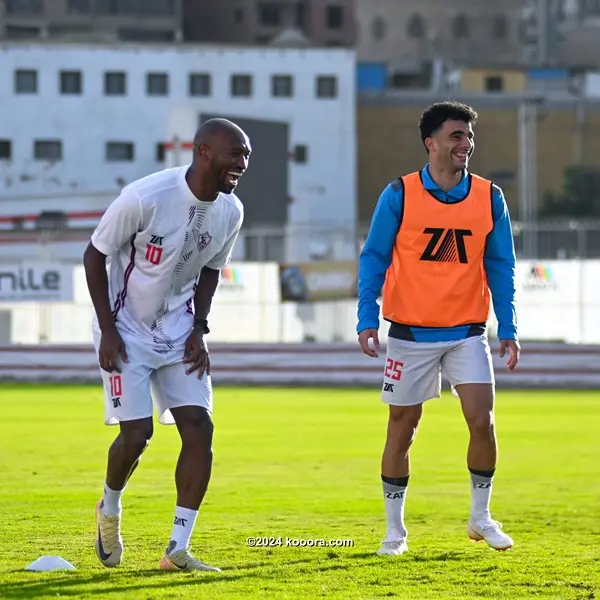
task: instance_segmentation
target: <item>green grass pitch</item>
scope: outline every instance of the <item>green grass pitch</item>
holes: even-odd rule
[[[380,475],[380,461],[387,416],[377,390],[259,389],[216,388],[213,477],[191,541],[197,556],[222,568],[222,573],[160,573],[158,565],[170,534],[175,499],[173,473],[179,446],[176,428],[156,426],[153,440],[124,496],[124,562],[117,570],[101,567],[94,554],[94,508],[104,482],[106,451],[118,429],[103,426],[101,387],[0,386],[0,598],[228,598],[399,598],[516,599],[523,598],[600,599],[600,392],[499,392],[497,406],[500,459],[492,503],[493,514],[517,543],[511,552],[498,553],[468,540],[465,529],[469,508],[469,481],[465,465],[466,431],[457,401],[449,394],[428,403],[414,448],[406,514],[409,531],[409,553],[398,558],[374,555],[385,530]],[[76,565],[76,572],[28,573],[23,567],[43,554],[60,555]],[[353,547],[289,547],[284,540],[351,539]],[[249,536],[282,537],[282,546],[248,547]]]

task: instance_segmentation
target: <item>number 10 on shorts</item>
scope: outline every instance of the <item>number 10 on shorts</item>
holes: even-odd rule
[[[110,382],[110,389],[112,397],[121,396],[122,394],[122,384],[120,375],[116,375],[109,378]]]
[[[385,378],[397,381],[400,380],[402,373],[403,362],[393,360],[392,358],[386,358],[386,365],[384,374]]]

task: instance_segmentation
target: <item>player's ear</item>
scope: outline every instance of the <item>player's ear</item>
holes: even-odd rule
[[[200,145],[195,145],[195,153],[198,159],[203,160],[208,160],[210,157],[210,148],[205,144],[198,144]]]

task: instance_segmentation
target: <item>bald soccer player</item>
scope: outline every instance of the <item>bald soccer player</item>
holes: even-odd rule
[[[397,555],[408,550],[404,511],[409,474],[409,450],[422,415],[424,401],[440,396],[442,375],[449,381],[460,400],[470,436],[467,459],[471,483],[471,513],[466,529],[471,540],[484,541],[495,550],[509,550],[514,542],[490,515],[490,500],[497,456],[494,416],[495,381],[485,326],[490,312],[490,291],[497,320],[501,357],[509,353],[507,368],[511,372],[519,361],[515,307],[515,254],[509,213],[501,190],[491,182],[467,171],[474,148],[473,126],[478,116],[471,107],[455,102],[441,102],[426,108],[420,119],[421,138],[430,159],[421,171],[398,178],[386,187],[379,198],[359,263],[358,339],[364,354],[377,357],[380,308],[377,301],[383,287],[382,317],[390,323],[381,399],[389,406],[387,437],[382,460],[382,476],[387,532],[378,554]]]
[[[105,212],[83,256],[87,282],[95,310],[93,337],[100,365],[105,397],[105,424],[119,425],[120,431],[109,451],[104,494],[96,507],[96,554],[105,567],[119,566],[123,553],[121,530],[121,496],[153,434],[153,400],[161,423],[177,425],[182,444],[175,474],[177,500],[170,539],[159,566],[164,570],[219,571],[195,558],[190,551],[190,538],[211,476],[213,425],[211,417],[213,404],[209,356],[204,337],[209,332],[208,316],[221,271],[228,263],[243,221],[243,205],[233,192],[248,166],[251,149],[250,139],[237,125],[222,118],[205,122],[195,135],[192,164],[155,173],[128,185]],[[107,257],[111,266],[107,276]]]

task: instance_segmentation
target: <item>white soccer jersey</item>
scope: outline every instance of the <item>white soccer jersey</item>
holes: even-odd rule
[[[107,209],[91,238],[91,242],[96,249],[109,257],[109,292],[113,314],[118,329],[145,339],[159,352],[168,352],[185,341],[193,324],[193,299],[198,278],[202,267],[223,269],[228,263],[243,221],[243,206],[235,194],[220,194],[214,202],[199,201],[192,193],[185,179],[188,166],[164,170],[141,179],[125,187],[120,195]],[[99,327],[95,316],[94,327]]]

